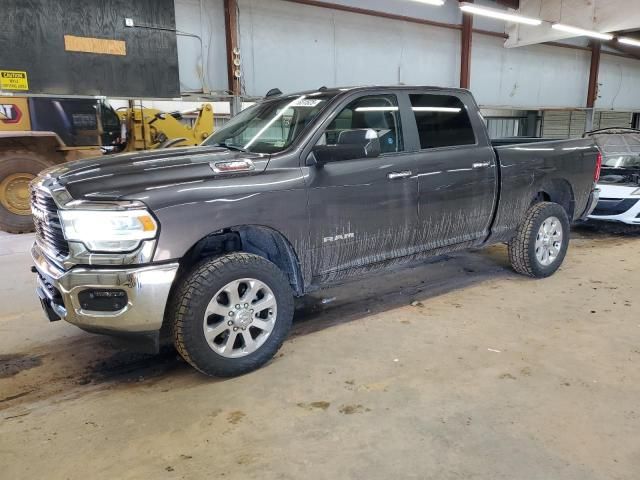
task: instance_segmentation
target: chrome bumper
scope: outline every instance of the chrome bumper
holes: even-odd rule
[[[170,290],[178,269],[178,263],[146,266],[135,268],[91,268],[77,267],[67,271],[61,269],[47,259],[38,246],[34,245],[30,251],[38,274],[36,290],[46,312],[51,320],[56,316],[69,322],[85,330],[100,333],[129,333],[158,331],[161,327]],[[78,295],[84,290],[95,289],[119,289],[127,292],[127,303],[121,310],[107,312],[86,310],[82,309]]]

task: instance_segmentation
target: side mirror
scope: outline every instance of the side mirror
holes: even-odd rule
[[[322,165],[326,163],[363,158],[373,158],[378,157],[381,153],[381,148],[379,139],[375,130],[371,129],[342,130],[338,137],[336,145],[318,145],[314,147],[312,151],[316,164]]]

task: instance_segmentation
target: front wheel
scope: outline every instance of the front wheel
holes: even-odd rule
[[[292,290],[283,272],[271,262],[261,257],[245,253],[235,253],[202,262],[186,275],[174,295],[169,319],[174,321],[173,336],[177,350],[184,359],[201,372],[211,376],[228,377],[240,375],[259,368],[273,357],[282,344],[290,329],[294,308]]]
[[[568,249],[570,228],[568,216],[563,207],[558,204],[550,202],[544,202],[533,205],[527,212],[525,218],[518,228],[516,234],[508,245],[510,263],[516,272],[533,277],[542,278],[552,275],[561,265]]]

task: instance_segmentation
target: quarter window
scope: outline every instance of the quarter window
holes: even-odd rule
[[[379,139],[382,153],[393,153],[400,152],[404,150],[400,118],[400,114],[396,95],[376,95],[358,98],[345,107],[331,122],[318,142],[318,145],[337,145],[342,139],[349,138],[344,132],[367,129],[375,131]]]
[[[462,101],[455,96],[426,94],[412,94],[409,95],[418,130],[421,149],[467,145],[471,145],[476,143],[475,135],[466,109]]]

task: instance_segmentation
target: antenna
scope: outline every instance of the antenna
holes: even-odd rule
[[[268,91],[265,96],[267,98],[274,96],[282,95],[282,94],[281,90],[277,88],[273,88]]]

